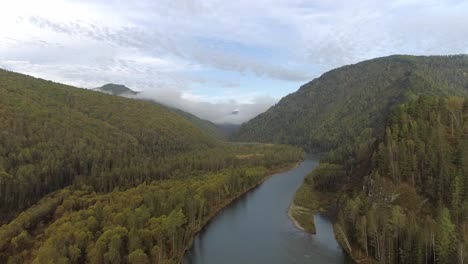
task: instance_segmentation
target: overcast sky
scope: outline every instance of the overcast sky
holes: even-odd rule
[[[468,53],[468,1],[400,0],[396,1],[336,0],[301,1],[297,0],[242,0],[228,1],[208,0],[112,1],[108,0],[28,1],[2,1],[0,11],[0,67],[42,78],[86,88],[93,88],[109,82],[123,84],[142,92],[142,96],[178,107],[215,122],[227,122],[240,123],[264,111],[284,96],[298,89],[300,85],[335,67],[371,58],[395,54],[453,54]],[[231,114],[232,110],[240,110],[237,115]]]

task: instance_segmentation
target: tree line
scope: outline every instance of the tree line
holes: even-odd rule
[[[257,184],[275,168],[287,165],[300,159],[302,155],[297,149],[285,147],[272,147],[277,157],[262,165],[252,165],[258,162],[252,161],[240,166],[225,168],[215,172],[208,172],[195,176],[180,179],[158,180],[142,184],[124,191],[115,190],[108,193],[97,193],[91,190],[77,189],[69,187],[56,192],[43,199],[36,205],[25,211],[8,224],[0,227],[0,261],[11,263],[179,263],[192,238],[213,215],[218,210],[231,200]]]
[[[468,99],[459,97],[440,97],[422,96],[417,99],[397,107],[390,116],[385,129],[385,137],[375,143],[376,148],[372,155],[369,174],[360,181],[361,190],[352,189],[342,193],[337,200],[337,226],[343,233],[337,232],[341,241],[350,243],[352,247],[349,251],[359,258],[366,258],[383,263],[465,263],[468,250],[467,241],[468,233],[466,228],[468,217]],[[354,179],[350,178],[347,184],[352,185]]]

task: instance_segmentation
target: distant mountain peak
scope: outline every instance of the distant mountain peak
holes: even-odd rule
[[[94,90],[115,95],[135,95],[139,93],[139,92],[133,90],[124,85],[120,84],[116,84],[110,83],[97,88],[92,89]]]

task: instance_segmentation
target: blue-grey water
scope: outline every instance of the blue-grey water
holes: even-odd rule
[[[187,253],[183,261],[184,264],[227,264],[268,263],[272,264],[297,263],[346,263],[346,257],[334,237],[331,223],[326,217],[316,214],[315,219],[317,234],[311,235],[296,228],[288,216],[288,207],[293,198],[295,192],[302,182],[304,177],[318,165],[318,158],[309,158],[298,166],[286,172],[277,174],[266,181],[256,189],[248,193],[224,209],[196,236],[192,247]]]

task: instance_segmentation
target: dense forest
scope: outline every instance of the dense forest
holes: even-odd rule
[[[329,151],[337,147],[354,143],[356,137],[364,133],[372,135],[380,135],[387,115],[394,105],[421,94],[468,96],[468,59],[466,55],[452,56],[408,56],[396,55],[366,61],[353,65],[341,67],[330,71],[304,85],[296,92],[285,97],[276,105],[248,122],[243,124],[234,136],[234,140],[245,141],[284,143],[301,146],[310,151]]]
[[[229,133],[229,131],[225,131],[223,126],[221,125],[215,124],[210,121],[198,117],[188,112],[175,108],[169,108],[174,111],[178,114],[184,117],[189,120],[196,126],[201,129],[207,134],[212,137],[216,139],[223,140],[228,140],[230,136],[233,133]],[[151,101],[155,103],[157,102]],[[236,125],[231,125],[234,126]]]
[[[318,168],[307,177],[295,197],[295,204],[307,210],[326,210],[335,220],[335,234],[345,250],[360,262],[399,263],[464,263],[467,254],[465,222],[468,216],[468,170],[467,166],[468,148],[467,142],[468,132],[468,55],[423,57],[407,56],[393,56],[371,60],[333,70],[305,85],[297,92],[287,96],[268,111],[243,125],[236,135],[236,139],[266,142],[280,142],[301,146],[308,150],[326,151]],[[312,214],[299,213],[297,217],[313,232]]]
[[[468,218],[468,99],[456,97],[447,98],[423,96],[406,104],[396,107],[390,116],[385,129],[384,138],[376,143],[378,146],[372,154],[372,170],[362,181],[363,190],[343,193],[337,201],[338,207],[337,227],[345,233],[342,239],[358,247],[352,249],[361,258],[369,256],[383,263],[463,263],[466,259],[468,251],[468,232],[466,228]],[[332,180],[331,185],[339,182]]]
[[[68,86],[11,72],[0,70],[0,219],[3,224],[0,228],[0,263],[177,263],[194,235],[214,213],[231,200],[259,183],[275,170],[293,164],[302,158],[302,151],[296,148],[282,145],[227,143],[212,137],[192,121],[161,105]]]
[[[0,227],[0,261],[11,263],[156,263],[178,263],[197,231],[221,208],[234,198],[256,185],[276,168],[286,165],[300,158],[301,154],[297,149],[280,146],[264,146],[263,153],[265,158],[253,158],[246,154],[237,154],[238,165],[230,165],[212,172],[203,172],[175,179],[151,181],[123,191],[116,189],[108,193],[97,193],[90,187],[78,187],[73,185],[48,195],[8,224]],[[247,146],[240,148],[238,153],[254,151],[260,151],[259,146]]]
[[[0,125],[2,129],[0,135],[0,169],[2,173],[0,200],[1,208],[5,210],[20,209],[30,206],[45,194],[64,187],[74,182],[82,182],[91,185],[99,191],[111,191],[116,187],[126,188],[147,180],[161,179],[169,175],[168,171],[176,171],[177,159],[189,159],[180,155],[191,152],[198,155],[203,155],[201,151],[219,146],[220,142],[213,140],[189,121],[166,108],[153,104],[70,87],[0,70]]]

